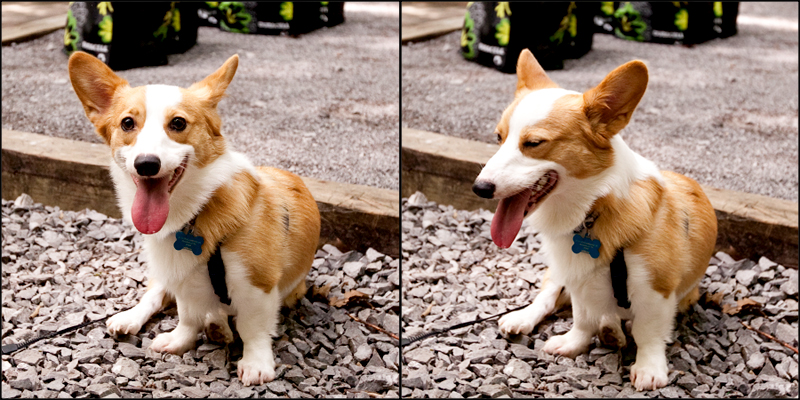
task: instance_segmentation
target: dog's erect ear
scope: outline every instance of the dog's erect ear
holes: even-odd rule
[[[528,49],[524,49],[520,54],[517,64],[517,74],[518,78],[516,94],[524,89],[535,90],[547,88],[558,88],[558,85],[550,79],[533,55]]]
[[[224,95],[225,91],[232,80],[238,67],[239,58],[238,54],[231,57],[216,71],[199,82],[192,85],[188,90],[197,91],[200,96],[208,99],[212,104],[212,106],[216,106]]]
[[[100,60],[93,56],[84,52],[75,52],[70,58],[68,64],[69,75],[72,85],[84,108],[87,116],[92,123],[99,129],[102,117],[112,105],[115,92],[128,84],[126,80],[118,76]]]
[[[644,63],[638,60],[627,63],[617,68],[607,75],[605,79],[596,87],[584,93],[584,110],[595,132],[608,139],[618,132],[627,125],[634,111],[644,94],[648,83],[648,72]]]

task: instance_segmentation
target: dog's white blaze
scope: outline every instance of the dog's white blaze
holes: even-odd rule
[[[178,105],[182,100],[182,95],[178,87],[165,85],[146,85],[145,122],[138,134],[135,143],[130,149],[124,150],[126,168],[130,173],[135,173],[134,162],[137,156],[145,154],[152,154],[158,156],[161,162],[161,168],[156,177],[160,178],[170,175],[182,162],[185,157],[193,152],[192,146],[178,143],[169,138],[165,130],[167,109]]]
[[[555,102],[564,95],[579,93],[572,91],[556,88],[538,90],[528,94],[519,102],[510,119],[508,136],[496,154],[489,160],[477,179],[494,183],[496,188],[495,198],[504,198],[515,194],[533,185],[548,170],[555,169],[561,174],[565,172],[565,168],[559,168],[557,163],[526,157],[519,148],[520,134],[525,127],[533,125],[546,118],[551,111]]]

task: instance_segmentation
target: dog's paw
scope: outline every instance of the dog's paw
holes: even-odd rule
[[[205,333],[209,340],[215,342],[228,344],[234,342],[234,337],[232,332],[227,322],[227,321],[219,323],[210,323],[205,329]]]
[[[542,350],[547,353],[555,355],[562,355],[570,358],[574,358],[578,355],[587,351],[588,349],[588,342],[585,340],[580,340],[575,336],[578,336],[571,331],[566,334],[552,337],[546,341],[545,345]]]
[[[139,332],[144,322],[138,314],[138,313],[133,310],[129,310],[117,314],[109,318],[106,322],[108,332],[112,335],[123,334],[135,334]]]
[[[157,352],[181,355],[194,346],[196,340],[192,340],[188,336],[180,335],[175,331],[167,333],[162,333],[155,337],[150,346],[151,349]]]
[[[655,360],[641,359],[638,356],[636,361],[631,367],[631,380],[633,385],[638,391],[647,390],[655,390],[667,385],[668,381],[668,368],[666,358]]]
[[[505,315],[498,320],[498,325],[501,332],[505,334],[521,334],[526,335],[531,333],[535,326],[535,322],[533,318],[527,310],[526,308],[522,310],[516,311]]]
[[[263,358],[253,357],[249,358],[245,356],[239,362],[237,368],[238,377],[244,386],[257,385],[269,382],[275,379],[275,362],[272,356]]]
[[[623,348],[628,344],[624,333],[621,328],[621,325],[617,322],[616,324],[612,323],[602,325],[599,332],[599,338],[602,344],[609,347],[618,348]]]

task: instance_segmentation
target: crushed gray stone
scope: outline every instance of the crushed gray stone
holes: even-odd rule
[[[353,251],[343,253],[329,244],[318,251],[307,280],[309,287],[317,282],[331,282],[329,298],[340,297],[354,289],[370,295],[369,304],[355,303],[339,309],[312,295],[312,288],[293,310],[283,308],[278,330],[273,338],[277,379],[267,384],[245,388],[237,378],[236,369],[243,352],[240,338],[228,346],[211,342],[202,334],[198,336],[198,345],[181,356],[155,353],[148,348],[156,334],[174,329],[177,324],[177,311],[174,305],[157,314],[135,335],[109,336],[103,323],[92,324],[70,333],[33,343],[30,347],[2,357],[3,398],[52,397],[276,397],[304,398],[321,397],[368,397],[370,393],[386,397],[399,396],[399,352],[396,340],[349,318],[347,312],[397,335],[399,330],[399,287],[389,279],[399,269],[399,261],[369,248],[366,255]],[[136,304],[147,286],[141,234],[125,222],[88,210],[73,212],[36,203],[26,194],[12,201],[2,199],[2,344],[14,343],[109,314]],[[347,275],[343,269],[344,264],[357,265],[358,274]],[[386,289],[379,292],[373,288],[380,285]]]
[[[797,370],[799,357],[793,351],[744,327],[741,322],[797,346],[798,300],[778,288],[796,278],[797,270],[784,267],[762,257],[758,262],[735,259],[720,251],[710,261],[708,270],[700,285],[701,294],[723,292],[721,303],[733,305],[745,298],[758,298],[765,313],[723,314],[719,306],[697,304],[676,318],[674,341],[667,350],[670,372],[668,385],[660,390],[637,392],[630,383],[630,368],[635,360],[636,348],[627,328],[628,346],[622,349],[605,348],[596,337],[589,351],[573,359],[553,356],[540,351],[548,337],[568,331],[572,324],[572,313],[568,307],[547,318],[529,335],[502,335],[495,319],[415,342],[403,349],[402,394],[417,398],[478,397],[712,397],[790,397],[798,394]],[[490,228],[493,214],[485,210],[465,211],[428,201],[420,192],[402,201],[403,300],[402,304],[403,336],[408,337],[484,317],[531,303],[537,294],[545,269],[544,258],[538,253],[540,242],[536,234],[524,221],[521,234],[509,249],[498,249],[491,241]],[[777,296],[767,294],[777,289],[784,295]],[[775,279],[761,280],[762,273]],[[430,383],[426,386],[422,377],[429,377]]]

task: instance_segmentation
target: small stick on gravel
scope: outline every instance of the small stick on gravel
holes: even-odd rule
[[[742,321],[739,322],[748,329],[753,331],[759,334],[780,344],[798,354],[798,348],[792,346],[777,338],[773,336],[751,327],[751,326]]]
[[[430,314],[431,311],[434,304],[434,302],[431,302],[427,308],[420,316],[420,318],[422,318]]]
[[[121,387],[118,389],[123,390],[135,392],[145,392],[149,393],[154,391],[154,388],[136,387],[124,386],[126,387]]]
[[[385,334],[386,334],[394,339],[399,340],[398,336],[392,333],[387,331],[382,328],[375,325],[362,320],[354,316],[349,313],[346,314],[350,317],[350,318],[367,326]]]

